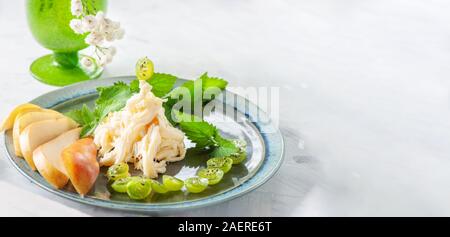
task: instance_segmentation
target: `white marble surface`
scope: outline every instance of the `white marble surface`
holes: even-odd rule
[[[450,215],[450,118],[449,101],[450,51],[450,2],[443,0],[307,0],[192,0],[188,1],[174,0],[138,0],[128,1],[110,0],[109,14],[122,22],[127,32],[126,38],[118,44],[118,56],[105,73],[104,77],[132,74],[136,58],[146,55],[154,60],[159,71],[170,72],[184,78],[194,77],[204,71],[224,77],[234,86],[281,86],[281,127],[287,143],[286,159],[276,176],[258,190],[228,203],[173,215],[192,216],[372,216]],[[53,89],[32,79],[27,71],[32,60],[48,52],[32,39],[26,24],[23,1],[0,0],[0,89],[0,117],[4,117],[12,107]],[[132,213],[111,211],[67,201],[41,190],[27,182],[2,155],[0,162],[0,215],[30,216],[64,215],[83,216],[136,215]]]

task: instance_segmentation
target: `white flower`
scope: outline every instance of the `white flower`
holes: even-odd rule
[[[93,31],[85,38],[85,42],[90,45],[96,46],[101,44],[103,42],[104,36],[101,34],[95,31]]]
[[[83,65],[87,67],[91,67],[93,64],[92,60],[91,59],[87,57],[83,57],[81,61],[82,65]]]
[[[72,15],[76,16],[78,17],[82,15],[83,11],[83,6],[81,0],[72,0],[71,3],[71,11]]]
[[[112,41],[111,37],[112,31],[111,26],[109,24],[108,19],[105,18],[105,19],[98,23],[96,30],[103,35],[104,35],[105,39],[109,41]]]
[[[71,6],[83,5],[82,4],[82,0],[71,0]]]
[[[82,21],[78,19],[72,19],[70,22],[70,26],[73,31],[78,34],[82,34],[85,33],[85,32],[82,27]]]
[[[97,26],[97,21],[95,17],[96,16],[88,15],[84,17],[83,17],[81,21],[82,21],[82,27],[85,32],[90,32],[94,30]]]
[[[98,11],[95,17],[96,17],[97,22],[99,22],[99,24],[103,23],[103,22],[105,19],[105,15],[102,11]]]
[[[108,18],[104,18],[103,25],[105,28],[110,29],[112,28],[112,24],[113,22]]]
[[[105,39],[110,42],[113,41],[114,41],[115,37],[114,39],[115,35],[114,32],[109,31],[105,31],[107,32],[104,32]]]
[[[114,31],[114,38],[119,40],[122,39],[125,33],[124,29],[122,28],[120,28]]]
[[[70,27],[78,34],[90,33],[85,37],[85,42],[90,45],[95,47],[95,53],[94,60],[85,56],[81,60],[81,64],[87,67],[91,67],[95,61],[102,67],[109,63],[111,63],[116,53],[116,48],[112,46],[108,48],[103,45],[105,40],[110,42],[118,39],[122,39],[124,35],[124,30],[120,27],[120,23],[111,20],[105,16],[104,12],[100,11],[95,14],[97,15],[89,15],[85,16],[83,10],[83,4],[81,0],[71,0],[71,13],[79,18],[77,19],[73,19],[70,23]]]

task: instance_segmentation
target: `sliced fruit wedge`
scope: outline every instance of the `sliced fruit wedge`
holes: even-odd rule
[[[78,140],[63,150],[62,155],[62,159],[65,169],[70,180],[73,185],[78,193],[83,196],[88,193],[94,184],[98,176],[99,172],[99,164],[96,159],[97,155],[97,148],[92,138],[84,138],[79,140]]]
[[[24,112],[28,110],[36,109],[40,109],[40,107],[36,105],[28,103],[24,104],[22,104],[14,108],[10,113],[7,118],[4,119],[0,126],[0,132],[3,131],[5,131],[12,128],[17,115],[22,112]]]
[[[50,163],[46,157],[43,152],[42,152],[38,149],[37,148],[33,155],[33,157],[34,163],[40,173],[44,178],[50,184],[57,189],[63,188],[68,182],[69,178],[64,174],[58,170]]]
[[[50,184],[56,188],[61,188],[65,186],[69,179],[62,158],[62,151],[73,143],[79,139],[81,128],[75,128],[64,133],[60,135],[54,139],[40,146],[34,150],[33,155],[33,160],[36,167],[39,172]]]
[[[19,140],[22,154],[26,161],[30,166],[31,170],[36,170],[36,168],[33,159],[33,151],[38,147],[43,144],[48,142],[53,139],[65,132],[75,128],[78,126],[73,120],[63,117],[65,118],[47,120],[36,122],[31,124],[26,127],[20,135]]]
[[[45,120],[56,119],[65,117],[64,115],[56,111],[52,110],[46,110],[40,109],[42,110],[29,112],[19,114],[16,118],[14,123],[13,130],[13,143],[15,151],[16,156],[20,156],[19,157],[23,156],[22,154],[19,140],[20,134],[27,126],[35,122],[43,121]]]

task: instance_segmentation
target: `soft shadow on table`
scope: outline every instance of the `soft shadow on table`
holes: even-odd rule
[[[280,129],[283,135],[285,143],[285,155],[283,164],[275,176],[259,189],[266,190],[272,194],[272,207],[271,212],[262,213],[273,216],[298,216],[302,209],[304,200],[314,187],[320,182],[322,173],[321,168],[321,164],[319,160],[310,149],[308,140],[299,132],[300,128],[281,126]],[[284,124],[282,121],[280,124]]]

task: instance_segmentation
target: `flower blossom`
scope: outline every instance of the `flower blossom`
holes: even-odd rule
[[[111,42],[122,39],[125,32],[119,22],[112,21],[111,19],[107,18],[104,12],[100,11],[93,15],[88,15],[84,13],[82,0],[71,0],[71,13],[77,18],[70,21],[70,28],[77,34],[87,34],[85,38],[85,43],[94,47],[95,47],[95,53],[94,58],[101,67],[111,62],[116,52],[116,48],[107,44]],[[89,67],[93,64],[91,58],[85,57],[80,61],[84,66]]]
[[[77,34],[83,34],[86,32],[83,29],[82,25],[82,21],[78,19],[72,19],[70,22],[70,26],[73,31]]]
[[[76,16],[78,17],[82,15],[83,11],[83,6],[81,0],[72,0],[71,3],[71,11],[72,15]]]
[[[88,16],[83,17],[81,21],[82,21],[82,29],[86,32],[90,32],[94,30],[97,25],[96,19],[95,17],[91,15],[86,15]]]

